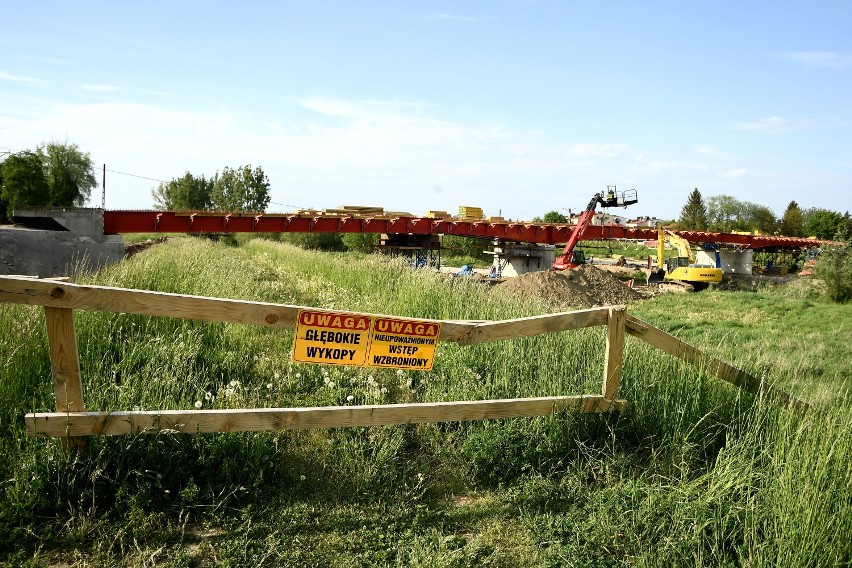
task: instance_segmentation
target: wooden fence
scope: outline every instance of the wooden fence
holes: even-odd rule
[[[596,326],[606,326],[606,340],[601,392],[596,394],[493,400],[297,408],[229,409],[213,410],[85,411],[73,309],[291,328],[296,326],[298,306],[96,286],[82,286],[58,280],[45,280],[23,277],[0,277],[0,302],[44,306],[57,411],[28,414],[25,418],[29,436],[65,436],[75,445],[85,445],[85,436],[151,433],[166,430],[186,433],[251,431],[381,425],[541,416],[566,411],[585,413],[619,411],[627,402],[617,397],[620,384],[625,332],[693,365],[704,367],[721,379],[753,393],[769,397],[802,413],[807,405],[751,375],[709,355],[663,331],[627,314],[624,306],[598,308],[500,321],[422,321],[442,324],[439,340],[468,345]]]

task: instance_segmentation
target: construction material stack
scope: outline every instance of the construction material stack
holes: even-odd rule
[[[459,212],[458,219],[465,221],[475,221],[483,219],[483,211],[480,207],[464,206],[459,206]]]

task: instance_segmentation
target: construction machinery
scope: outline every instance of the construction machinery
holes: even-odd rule
[[[585,262],[585,256],[583,251],[574,249],[594,217],[596,208],[599,204],[603,207],[627,207],[638,202],[636,189],[632,189],[619,192],[614,185],[607,186],[607,191],[595,194],[585,209],[580,215],[574,228],[571,233],[563,251],[554,261],[551,270],[563,270],[577,267]]]
[[[655,285],[673,291],[699,291],[705,289],[712,283],[718,283],[722,281],[723,273],[721,269],[715,266],[706,264],[695,264],[695,258],[688,241],[668,229],[658,226],[657,251],[657,257],[648,257],[648,266],[645,272],[648,285]],[[665,259],[665,245],[667,241],[677,249],[677,256]]]

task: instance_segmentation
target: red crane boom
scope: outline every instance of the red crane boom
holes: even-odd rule
[[[556,258],[551,268],[553,270],[563,270],[576,267],[583,262],[575,248],[594,217],[596,207],[599,203],[603,207],[611,207],[615,206],[624,207],[638,202],[636,190],[632,189],[624,192],[617,192],[614,186],[608,186],[606,196],[602,192],[595,194],[585,209],[580,215],[577,223],[570,235],[561,255]]]

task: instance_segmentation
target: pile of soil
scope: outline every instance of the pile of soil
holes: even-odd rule
[[[564,309],[626,304],[645,297],[639,292],[629,287],[610,273],[599,269],[591,265],[584,265],[572,270],[531,272],[502,282],[493,288],[493,292],[537,297],[553,308],[560,310]]]

